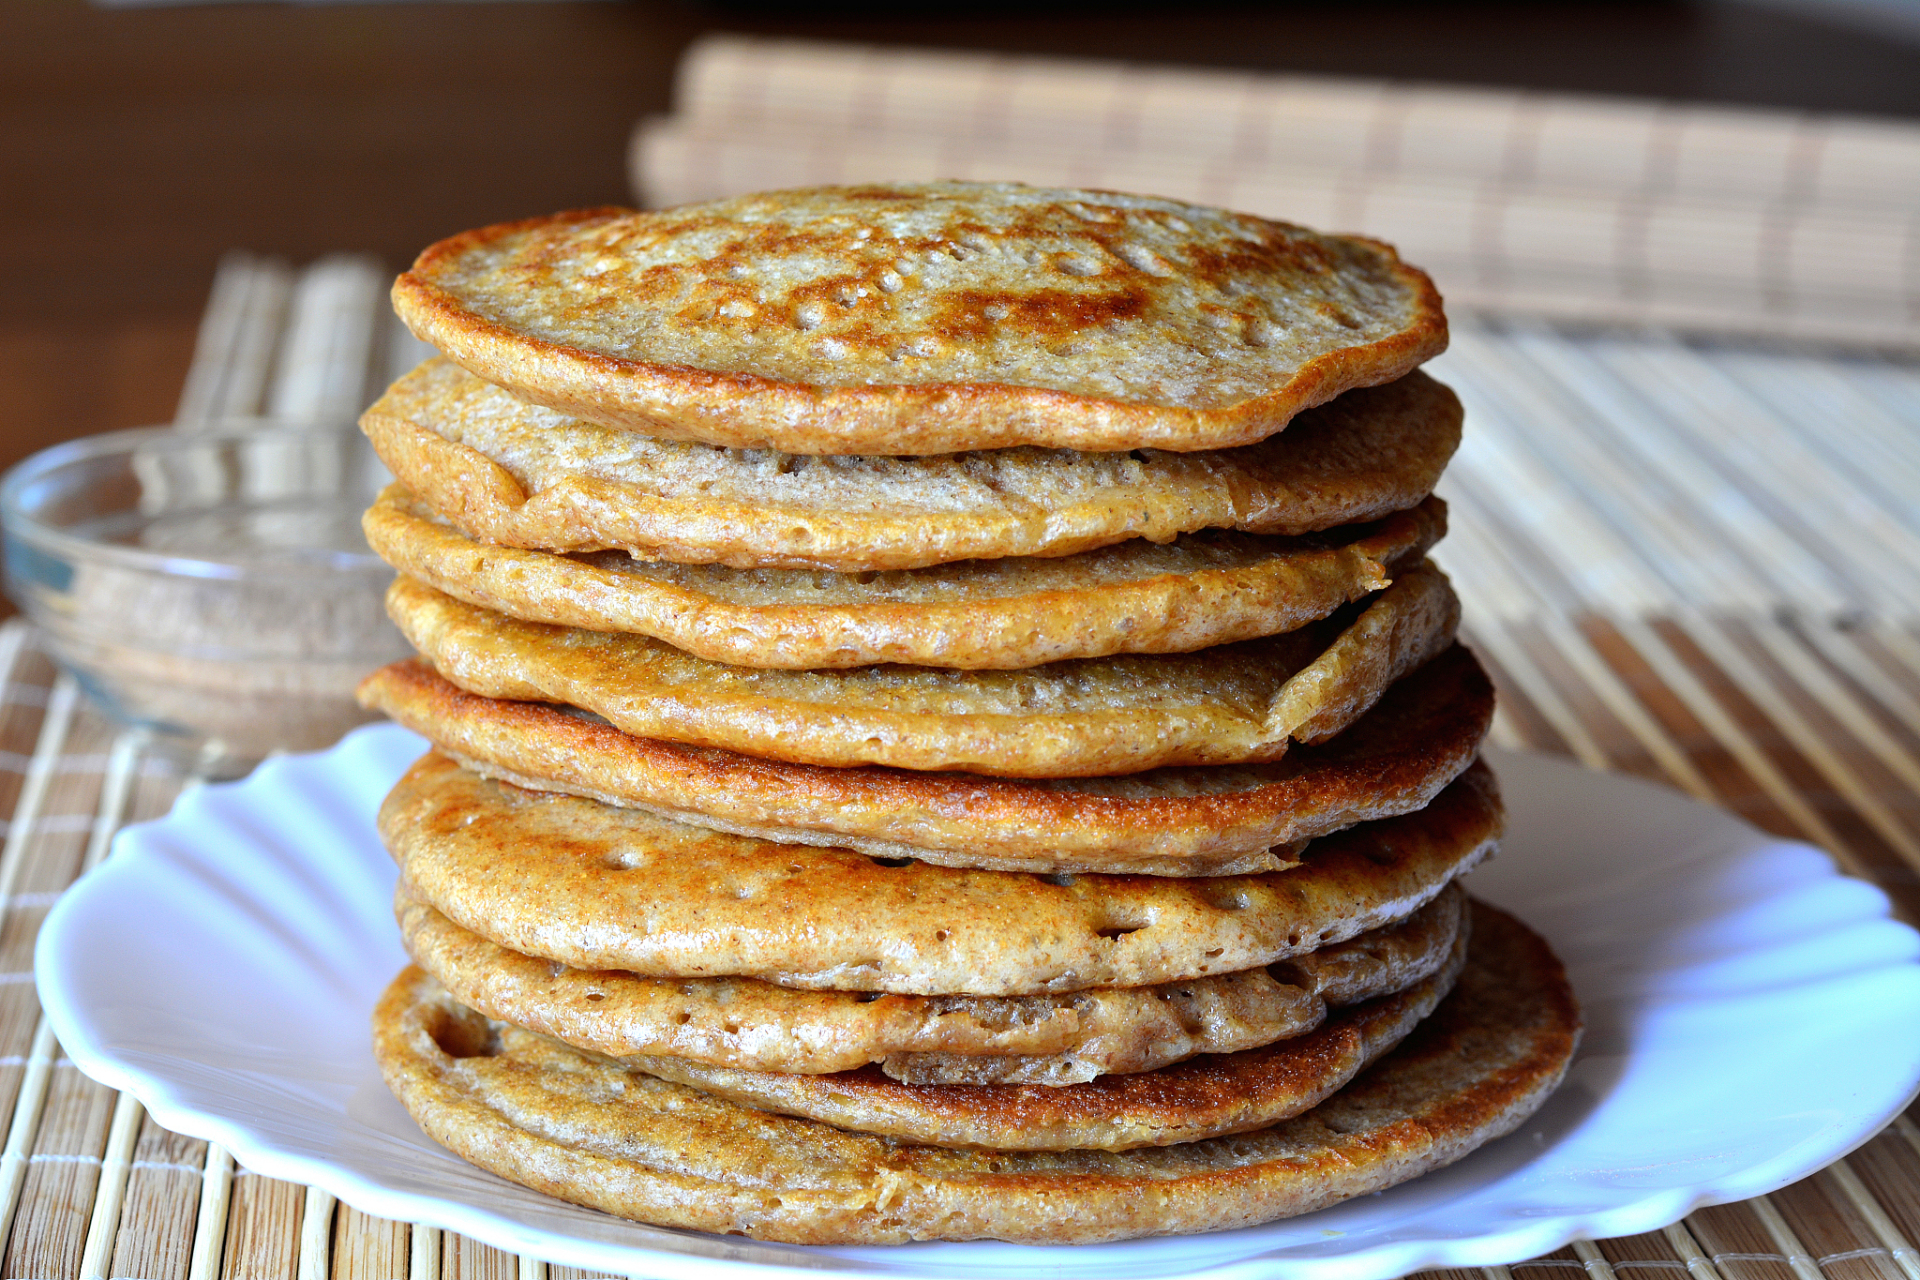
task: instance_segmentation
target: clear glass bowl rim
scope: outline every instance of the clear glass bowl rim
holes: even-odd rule
[[[350,443],[364,442],[356,425],[343,422],[294,423],[286,419],[229,417],[207,426],[184,430],[170,425],[138,427],[81,437],[44,448],[16,464],[0,478],[0,526],[8,536],[70,560],[88,559],[161,575],[241,580],[284,572],[285,564],[252,564],[193,557],[97,541],[79,536],[44,521],[23,506],[23,493],[33,485],[70,466],[133,451],[143,445],[174,446],[181,450],[248,441],[348,439]],[[315,556],[337,573],[391,574],[392,569],[371,552],[328,552]]]

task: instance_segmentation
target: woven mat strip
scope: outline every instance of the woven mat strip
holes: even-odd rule
[[[281,260],[236,251],[225,256],[219,266],[174,419],[176,427],[194,431],[228,418],[266,416],[287,421],[349,421],[394,379],[432,354],[395,318],[385,301],[391,275],[376,258],[335,253],[298,272]]]
[[[1439,489],[1455,506],[1453,530],[1438,552],[1472,610],[1524,617],[1553,613],[1749,612],[1841,619],[1913,620],[1920,609],[1920,470],[1907,425],[1904,448],[1889,447],[1890,422],[1920,420],[1920,365],[1863,357],[1757,356],[1748,350],[1654,335],[1569,336],[1534,324],[1456,324],[1453,345],[1431,368],[1457,389],[1468,408],[1467,434]]]

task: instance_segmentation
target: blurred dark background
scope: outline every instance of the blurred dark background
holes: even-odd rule
[[[1733,2],[1495,3],[1041,4],[914,8],[887,6],[698,5],[678,0],[578,3],[206,5],[100,8],[51,0],[15,0],[0,7],[0,466],[58,439],[170,417],[217,259],[237,247],[304,261],[335,249],[374,252],[398,269],[429,241],[469,226],[571,206],[628,201],[622,150],[635,120],[667,108],[676,58],[700,34],[713,30],[1646,96],[1900,117],[1920,117],[1920,40],[1799,10]]]

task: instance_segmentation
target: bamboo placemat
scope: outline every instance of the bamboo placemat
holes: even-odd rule
[[[1644,334],[1575,336],[1533,323],[1466,322],[1436,369],[1469,403],[1469,439],[1442,486],[1454,505],[1454,529],[1440,552],[1469,603],[1468,630],[1502,690],[1495,740],[1664,781],[1782,835],[1811,840],[1887,890],[1908,920],[1920,919],[1920,473],[1911,430],[1920,416],[1920,367],[1883,358],[1727,347]],[[0,1216],[7,1230],[4,1280],[200,1280],[296,1277],[300,1280],[573,1280],[588,1273],[502,1252],[455,1234],[372,1218],[317,1191],[238,1169],[221,1148],[161,1129],[134,1100],[85,1079],[62,1056],[40,1015],[29,974],[34,933],[58,893],[105,854],[119,826],[162,814],[179,791],[198,784],[147,755],[138,736],[115,732],[55,670],[30,629],[16,619],[0,629],[0,928],[0,1116],[10,1116],[0,1151]],[[1920,1130],[1910,1112],[1842,1162],[1768,1197],[1700,1210],[1663,1232],[1575,1245],[1515,1266],[1426,1274],[1468,1280],[1563,1280],[1568,1268],[1602,1280],[1681,1270],[1697,1280],[1920,1280]],[[416,354],[380,312],[377,267],[329,262],[306,272],[238,256],[223,267],[182,404],[183,423],[295,404],[325,388],[370,387]]]

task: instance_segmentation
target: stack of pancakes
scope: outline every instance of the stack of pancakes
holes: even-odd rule
[[[1257,1223],[1395,1184],[1517,1125],[1560,1079],[1579,1027],[1563,975],[1541,941],[1455,883],[1496,845],[1502,809],[1478,750],[1493,710],[1487,677],[1453,637],[1459,602],[1425,555],[1446,526],[1433,486],[1459,438],[1458,402],[1415,367],[1446,344],[1433,286],[1384,246],[1165,200],[1008,186],[938,184],[784,192],[656,213],[593,211],[486,228],[431,247],[394,290],[402,318],[443,353],[398,382],[363,421],[399,481],[367,515],[369,541],[400,570],[389,608],[422,657],[374,674],[361,696],[436,745],[391,793],[380,828],[402,871],[396,910],[413,960],[376,1012],[376,1049],[391,1086],[431,1135],[469,1159],[538,1190],[650,1222],[809,1243],[969,1238],[1089,1242]]]

